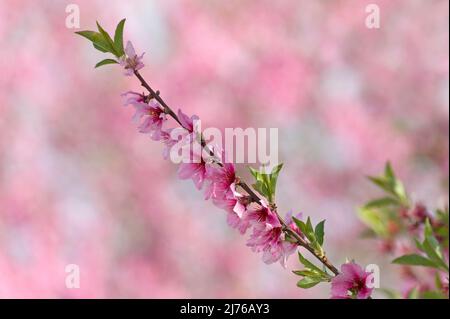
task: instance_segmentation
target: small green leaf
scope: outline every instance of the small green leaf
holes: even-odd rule
[[[276,187],[279,174],[283,166],[283,163],[280,163],[280,164],[274,167],[271,172],[267,181],[269,185],[270,193],[272,198],[275,196],[276,192]]]
[[[272,169],[271,174],[272,175],[276,177],[277,177],[283,166],[283,163],[281,163],[279,164]]]
[[[317,241],[315,234],[314,229],[312,225],[310,217],[308,217],[304,228],[306,229],[302,230],[303,233],[312,244],[316,243]]]
[[[377,208],[389,206],[398,205],[399,203],[397,200],[391,197],[382,197],[384,198],[379,198],[368,202],[364,207],[368,209],[375,208]]]
[[[442,258],[442,254],[440,250],[439,246],[436,246],[430,243],[430,238],[426,238],[422,244],[424,251],[427,255],[430,260],[436,265],[442,269],[448,272],[449,268]]]
[[[248,166],[250,172],[255,179],[255,180],[259,180],[258,179],[259,172],[253,168],[249,166],[249,168]]]
[[[95,65],[95,68],[97,68],[104,65],[112,64],[116,64],[119,63],[115,60],[111,59],[105,59],[101,61]]]
[[[305,234],[307,232],[306,225],[303,221],[300,220],[293,216],[292,217],[292,218],[295,223],[302,233]]]
[[[99,37],[100,34],[98,32],[86,30],[87,31],[79,31],[75,32],[75,33],[84,37],[93,42],[94,42],[98,41]]]
[[[396,178],[390,162],[388,161],[385,166],[385,170],[384,173],[386,178],[390,180],[395,180]]]
[[[421,251],[425,251],[424,250],[422,243],[420,243],[420,241],[418,239],[414,238],[414,241],[417,249]]]
[[[369,227],[378,235],[382,237],[387,237],[389,234],[386,224],[387,225],[388,220],[386,214],[380,209],[362,207],[358,210],[358,214],[361,220]]]
[[[407,205],[408,201],[408,197],[406,193],[406,191],[403,184],[398,180],[395,180],[395,183],[393,189],[394,194],[397,196],[403,205]]]
[[[318,278],[312,277],[304,277],[304,278],[297,282],[297,286],[301,288],[306,289],[316,286],[317,284],[321,282],[322,281]]]
[[[448,272],[449,268],[445,261],[444,261],[440,246],[438,240],[435,238],[432,226],[428,218],[425,220],[424,235],[425,239],[421,245],[422,250],[427,254],[428,258],[432,261],[439,267],[444,270]]]
[[[295,271],[291,271],[295,274],[299,276],[308,277],[316,277],[317,275],[318,274],[310,270],[293,270]]]
[[[429,237],[433,236],[433,230],[431,225],[430,222],[429,218],[426,218],[425,222],[424,233],[425,238],[429,238]]]
[[[403,205],[408,205],[409,200],[404,187],[400,180],[397,179],[391,166],[389,162],[385,165],[384,176],[369,176],[368,178],[375,184],[390,194],[395,196],[399,201]]]
[[[314,231],[310,217],[308,215],[306,225],[307,231],[313,233]]]
[[[124,55],[123,35],[124,26],[126,19],[122,19],[117,26],[115,32],[114,39],[114,43],[117,53],[118,51],[119,57]]]
[[[436,264],[432,261],[428,259],[427,258],[417,254],[410,254],[408,255],[404,255],[393,260],[392,263],[405,265],[420,266],[431,267],[436,268]]]
[[[270,174],[270,183],[274,185],[275,186],[280,172],[283,166],[283,163],[278,164],[280,165],[275,166],[272,170]]]
[[[94,48],[95,48],[100,51],[104,53],[108,52],[107,50],[100,46],[95,43],[93,43]]]
[[[120,57],[116,49],[113,41],[109,35],[101,26],[97,21],[97,26],[100,33],[105,41],[107,45],[108,50],[115,55],[115,56]]]
[[[384,190],[390,193],[393,193],[393,190],[389,182],[383,177],[368,176],[368,178],[370,181]]]
[[[309,261],[299,252],[298,251],[299,259],[299,260],[306,268],[318,273],[324,274],[324,272],[319,268]]]
[[[319,245],[323,245],[324,239],[324,228],[325,220],[322,221],[316,225],[314,232],[315,232],[315,236]]]
[[[100,50],[102,52],[110,52],[109,46],[107,42],[104,38],[103,35],[98,32],[92,31],[77,31],[79,32],[75,32],[75,33],[84,37],[91,41],[96,49]]]
[[[270,174],[265,173],[264,170],[258,171],[250,167],[249,168],[251,174],[255,178],[256,182],[254,186],[256,190],[267,198],[270,203],[274,203],[274,198],[276,186],[276,183],[278,176],[280,169],[281,171],[282,163],[274,168]]]

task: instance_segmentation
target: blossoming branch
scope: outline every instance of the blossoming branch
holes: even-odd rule
[[[237,175],[234,164],[228,161],[227,156],[221,148],[207,143],[201,133],[196,130],[195,121],[199,119],[196,115],[188,116],[181,110],[175,111],[166,104],[161,95],[148,84],[139,71],[144,67],[143,54],[138,55],[130,41],[124,45],[123,34],[125,18],[116,27],[114,39],[97,23],[98,31],[81,31],[76,33],[91,41],[96,49],[104,53],[112,53],[116,59],[105,59],[97,63],[95,67],[111,64],[118,64],[123,67],[125,76],[135,76],[146,90],[148,94],[131,91],[124,93],[125,105],[131,105],[135,108],[134,121],[139,123],[138,130],[165,145],[163,157],[167,160],[174,145],[181,143],[188,151],[178,170],[178,178],[183,179],[191,179],[198,190],[204,190],[205,200],[211,200],[213,204],[227,212],[227,223],[242,234],[250,233],[247,244],[254,252],[261,253],[263,261],[268,264],[278,262],[284,266],[288,257],[296,251],[303,269],[294,271],[296,275],[302,277],[297,284],[300,288],[310,288],[322,282],[331,282],[331,293],[333,298],[369,298],[373,290],[371,274],[352,261],[345,263],[339,271],[328,259],[323,248],[325,220],[314,226],[310,218],[303,220],[300,215],[294,216],[289,214],[284,218],[279,214],[275,199],[276,182],[283,164],[277,165],[270,173],[249,168],[255,180],[251,187]],[[321,262],[323,267],[316,266],[299,251],[298,247],[305,249]],[[169,127],[170,118],[177,123],[180,127]]]

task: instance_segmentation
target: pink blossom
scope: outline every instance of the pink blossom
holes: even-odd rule
[[[235,209],[227,214],[227,222],[229,226],[238,230],[241,234],[245,234],[247,230],[250,226],[246,220],[241,217],[240,218],[237,212],[236,214],[236,207],[235,205]],[[239,205],[239,202],[235,203]]]
[[[166,119],[164,110],[157,101],[153,99],[147,104],[145,95],[133,91],[129,91],[122,94],[125,99],[124,106],[130,105],[134,106],[136,112],[133,116],[133,121],[138,122],[142,117],[146,117],[143,123],[139,127],[140,132],[145,133],[150,133],[152,138],[155,140],[161,139],[162,133],[161,131],[163,123]],[[170,133],[169,136],[165,135],[166,138],[170,137]]]
[[[134,72],[139,70],[143,68],[144,66],[143,62],[142,61],[143,55],[146,53],[143,53],[139,56],[137,55],[133,46],[131,42],[129,41],[128,41],[125,49],[125,53],[121,58],[120,56],[119,61],[120,65],[124,67],[126,76],[132,76]]]
[[[250,202],[249,196],[241,194],[236,191],[236,187],[234,183],[230,187],[232,194],[228,193],[226,198],[217,198],[213,200],[214,205],[227,211],[227,223],[233,228],[238,229],[241,234],[244,234],[250,226],[249,222],[246,218],[247,208]]]
[[[190,150],[190,155],[189,162],[184,162],[180,164],[178,171],[178,177],[181,179],[192,179],[197,189],[200,190],[203,186],[206,176],[206,164],[201,155],[201,151]]]
[[[372,294],[373,288],[368,288],[368,278],[371,273],[364,271],[361,266],[353,262],[349,262],[341,266],[341,273],[332,279],[331,284],[332,285],[331,290],[332,298],[337,299],[347,299],[351,298],[362,299],[367,299]]]
[[[162,130],[164,129],[162,129],[160,133],[161,141],[164,145],[165,146],[163,152],[163,157],[165,160],[169,159],[170,155],[170,151],[173,145],[177,144],[177,140],[173,139],[171,135],[171,132],[175,129],[171,128],[169,129]]]
[[[285,240],[285,235],[282,229],[282,226],[276,214],[268,208],[264,207],[263,211],[268,214],[259,214],[260,222],[255,223],[253,226],[253,231],[247,243],[247,246],[251,247],[254,252],[263,252],[263,260],[266,264],[270,264],[279,261],[284,268],[287,258],[296,250],[296,245]]]
[[[126,92],[121,94],[121,96],[125,98],[123,105],[125,106],[129,105],[133,105],[141,103],[145,103],[146,96],[143,94],[136,92],[132,91],[128,91]]]
[[[268,207],[268,205],[263,199],[260,204],[253,204],[248,207],[246,216],[245,217],[246,221],[251,225],[259,223],[265,223],[268,219],[270,214],[272,213]]]
[[[199,117],[195,115],[189,117],[180,110],[178,110],[178,118],[183,127],[191,133],[194,131],[194,121],[200,120],[199,119]]]
[[[302,237],[304,237],[303,233],[301,231],[297,225],[294,221],[292,217],[292,211],[290,211],[286,214],[285,221],[286,225],[292,230]],[[303,215],[301,212],[297,214],[296,214],[295,218],[296,218],[299,220],[301,220]]]
[[[205,199],[211,198],[214,200],[220,199],[224,199],[228,196],[232,195],[233,192],[230,186],[235,183],[236,177],[235,172],[235,168],[233,164],[222,161],[222,166],[217,165],[213,164],[206,166],[207,173],[207,177],[210,182],[205,192]]]
[[[135,108],[136,112],[133,117],[133,121],[137,121],[144,117],[145,117],[144,121],[140,125],[138,130],[142,133],[150,133],[151,138],[154,140],[161,140],[161,132],[163,123],[167,120],[164,110],[156,100],[150,100],[149,104],[145,103],[135,103],[133,104]]]

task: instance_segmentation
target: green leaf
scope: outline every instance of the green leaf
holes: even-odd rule
[[[323,245],[324,239],[324,228],[325,220],[322,221],[316,225],[315,230],[314,229],[315,236],[319,245]]]
[[[304,278],[297,282],[297,286],[301,288],[306,289],[313,287],[322,281],[318,278],[312,277],[304,277]]]
[[[79,32],[75,32],[75,33],[84,37],[91,41],[96,49],[100,50],[102,52],[110,52],[109,46],[107,42],[101,33],[93,31],[77,31]]]
[[[399,203],[395,198],[389,197],[383,197],[381,198],[380,198],[370,201],[363,206],[368,209],[374,208],[377,208],[389,206],[398,205]]]
[[[93,42],[97,42],[100,37],[101,39],[101,35],[98,32],[86,30],[87,31],[79,31],[75,32],[75,33],[84,37]]]
[[[393,260],[392,263],[405,265],[420,266],[431,267],[436,268],[436,264],[432,261],[428,259],[427,258],[417,254],[410,254],[408,255],[404,255]]]
[[[429,218],[426,218],[425,222],[424,233],[424,237],[427,238],[432,237],[433,235],[433,230],[431,225],[430,222]]]
[[[114,43],[117,53],[118,51],[119,57],[124,55],[123,35],[123,32],[126,19],[122,19],[117,26],[115,32],[114,39]]]
[[[385,170],[384,171],[385,177],[389,179],[390,180],[396,180],[396,178],[390,162],[388,161],[385,166]]]
[[[109,51],[110,52],[114,54],[115,56],[120,57],[116,49],[113,41],[109,35],[101,26],[98,22],[96,22],[97,24],[98,29],[101,35],[102,35],[105,42]]]
[[[306,225],[307,232],[314,233],[314,231],[310,217],[308,215]]]
[[[318,249],[317,244],[318,243],[310,217],[307,218],[306,227],[306,231],[304,234],[316,249]]]
[[[250,172],[255,179],[255,180],[259,180],[258,179],[259,172],[253,168],[249,166],[249,168],[248,166]]]
[[[448,272],[449,268],[442,258],[442,254],[440,250],[439,246],[436,246],[430,243],[430,238],[426,238],[422,244],[424,251],[432,262],[440,268]]]
[[[322,272],[322,270],[309,261],[299,252],[298,251],[299,260],[305,267],[314,271],[321,272]]]
[[[397,179],[390,163],[388,162],[385,166],[384,172],[384,176],[369,176],[368,178],[375,184],[384,190],[397,198],[402,205],[408,205],[409,200],[404,187],[401,181]]]
[[[369,227],[378,235],[382,237],[387,237],[389,234],[387,227],[387,222],[388,222],[386,214],[384,214],[382,210],[372,208],[362,207],[358,210],[358,214],[361,220]]]
[[[104,53],[108,52],[107,50],[100,46],[95,43],[93,43],[94,48],[95,48],[100,51]]]
[[[424,235],[425,239],[421,245],[422,250],[427,254],[428,258],[436,264],[440,268],[448,272],[449,268],[444,259],[441,250],[439,243],[434,235],[433,229],[430,222],[428,218],[425,220]]]
[[[368,176],[368,178],[370,181],[384,190],[390,193],[393,193],[392,185],[383,177]]]
[[[321,282],[328,282],[331,280],[332,276],[327,273],[319,268],[309,261],[299,252],[298,253],[300,263],[304,265],[307,269],[293,271],[293,273],[299,276],[305,277],[298,281],[297,286],[304,288],[310,288],[316,285]]]
[[[292,218],[295,223],[302,233],[305,234],[307,232],[306,225],[303,221],[300,220],[293,216],[292,217]]]
[[[250,172],[257,182],[254,185],[255,189],[267,198],[270,203],[273,203],[275,199],[276,184],[278,176],[283,164],[280,164],[275,167],[269,175],[263,171],[258,171],[249,166]]]
[[[415,238],[414,237],[414,241],[417,249],[421,251],[425,251],[424,250],[422,243],[420,243],[420,241]]]
[[[299,276],[308,277],[317,277],[317,273],[310,270],[294,270],[293,273]]]
[[[271,172],[269,176],[268,182],[271,195],[271,197],[274,197],[276,193],[276,187],[279,174],[283,166],[283,163],[280,163],[280,164],[274,167]]]
[[[330,279],[330,275],[318,267],[308,260],[299,252],[298,253],[300,263],[304,265],[305,266],[307,271],[311,271],[311,272],[316,274],[316,275],[324,280],[328,280]]]
[[[396,180],[394,185],[393,190],[394,194],[397,196],[402,203],[403,205],[407,205],[408,201],[408,197],[406,193],[406,191],[403,184],[398,180]]]
[[[116,64],[119,63],[115,60],[111,59],[105,59],[101,61],[95,65],[95,68],[97,68],[104,65],[112,64]]]
[[[279,164],[272,169],[271,174],[273,177],[277,178],[279,173],[281,170],[283,166],[283,163],[281,163]]]

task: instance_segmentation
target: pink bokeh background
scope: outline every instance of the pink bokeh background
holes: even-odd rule
[[[305,291],[296,287],[296,276],[289,271],[298,267],[298,260],[292,256],[285,270],[278,264],[267,266],[245,244],[245,239],[227,226],[225,213],[206,201],[190,182],[176,179],[176,167],[161,158],[162,146],[137,132],[130,118],[133,110],[121,107],[121,93],[130,89],[141,90],[135,78],[125,78],[117,65],[94,70],[92,66],[104,56],[65,26],[67,4],[79,4],[81,15],[81,29],[93,29],[98,19],[110,33],[120,19],[126,17],[125,38],[133,41],[138,52],[146,51],[142,73],[172,106],[202,117],[204,127],[278,127],[280,136],[280,158],[285,164],[279,180],[278,200],[280,211],[300,211],[317,221],[326,218],[326,249],[331,260],[337,265],[352,257],[362,264],[375,263],[381,267],[381,285],[400,289],[396,267],[389,265],[390,256],[381,254],[375,242],[357,238],[362,228],[355,209],[377,193],[363,176],[378,173],[389,159],[413,196],[433,208],[448,203],[449,116],[448,1],[423,1],[417,0],[275,1],[42,1],[0,0],[0,297],[5,298],[188,298],[326,298],[330,295],[326,284]],[[380,5],[381,29],[367,29],[365,6],[370,3]],[[66,289],[66,264],[80,265],[80,289]],[[245,175],[246,165],[238,165],[239,172]]]

